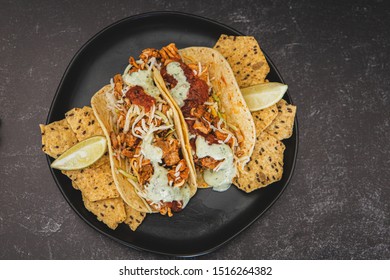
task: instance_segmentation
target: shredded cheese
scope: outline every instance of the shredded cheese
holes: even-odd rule
[[[198,62],[198,68],[199,76],[201,76],[202,72],[202,66],[200,62]]]
[[[126,118],[124,127],[123,132],[126,133],[128,132],[130,128],[130,124],[131,120],[134,115],[134,106],[132,105],[129,109],[126,115]]]
[[[181,161],[177,166],[175,170],[175,172],[179,172],[180,169],[182,165]]]
[[[147,129],[145,119],[142,119],[141,121],[141,125],[142,129],[146,132],[148,131],[148,127]]]
[[[150,126],[152,122],[155,115],[156,107],[154,104],[153,105],[149,114],[149,116],[148,125]]]
[[[132,66],[130,63],[125,69],[122,76],[123,76],[129,72],[132,67]]]

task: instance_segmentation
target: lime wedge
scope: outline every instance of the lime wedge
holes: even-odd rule
[[[264,83],[241,89],[244,98],[251,112],[252,111],[257,111],[271,106],[275,104],[280,100],[281,100],[286,91],[287,91],[288,87],[287,85],[275,82],[271,82],[267,83]]]
[[[73,146],[66,151],[51,164],[52,168],[63,170],[75,170],[85,168],[91,165],[103,156],[106,150],[107,146],[107,139],[103,136],[96,136],[89,138],[82,141]]]

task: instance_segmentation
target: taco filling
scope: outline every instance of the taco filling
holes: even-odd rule
[[[151,49],[146,49],[140,57],[151,57],[155,58],[155,65],[159,70],[165,85],[181,112],[188,130],[188,136],[192,150],[191,152],[193,157],[197,173],[201,175],[205,183],[217,191],[223,191],[229,188],[234,178],[237,174],[237,166],[240,161],[239,143],[243,141],[243,137],[239,129],[234,126],[227,123],[224,112],[221,109],[218,96],[210,81],[212,79],[209,75],[208,66],[200,63],[185,63],[173,43],[159,50]],[[135,60],[130,57],[130,61]]]
[[[152,69],[155,59],[150,58],[143,62],[130,60],[130,64],[123,76],[117,73],[111,81],[111,89],[106,93],[111,116],[112,129],[109,133],[112,149],[112,155],[119,164],[116,171],[118,176],[123,176],[135,186],[137,194],[144,199],[151,206],[152,210],[171,216],[173,212],[181,211],[186,205],[192,195],[188,182],[190,170],[186,161],[181,141],[177,133],[174,118],[175,111],[164,98],[158,88],[154,85]]]

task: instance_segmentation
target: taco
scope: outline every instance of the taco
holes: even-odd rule
[[[166,93],[158,89],[153,82],[154,74],[152,70],[154,59],[147,59],[142,63],[130,64],[123,75],[119,74],[115,75],[110,84],[104,87],[95,94],[91,101],[92,107],[109,143],[109,152],[112,172],[115,184],[121,196],[130,207],[142,212],[158,212],[172,216],[172,212],[179,212],[184,208],[197,189],[194,167],[185,144],[181,122],[175,106]]]
[[[255,128],[252,116],[242,96],[232,71],[228,63],[220,53],[210,48],[202,47],[192,47],[178,50],[173,43],[158,51],[150,49],[144,51],[142,55],[154,56],[160,69],[155,75],[157,84],[162,91],[166,92],[178,111],[184,133],[185,141],[191,142],[188,151],[193,158],[199,187],[212,187],[217,191],[226,191],[238,175],[238,170],[243,171],[253,151],[255,143]]]

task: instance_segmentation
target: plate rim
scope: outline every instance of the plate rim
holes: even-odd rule
[[[51,158],[47,155],[46,156],[50,171],[55,182],[62,195],[73,210],[82,220],[99,233],[127,247],[143,252],[147,252],[165,256],[189,258],[190,257],[197,257],[205,255],[215,251],[223,246],[238,236],[255,222],[268,211],[281,196],[289,184],[294,174],[298,154],[299,140],[298,119],[296,114],[294,122],[293,132],[296,136],[295,145],[295,151],[293,156],[293,160],[290,173],[285,183],[280,191],[268,206],[262,211],[258,213],[254,219],[231,236],[217,245],[205,250],[190,254],[178,254],[163,252],[141,247],[122,240],[104,231],[92,224],[92,222],[81,214],[76,208],[65,193],[60,184],[54,171],[50,166],[51,162]],[[245,37],[245,34],[228,25],[209,18],[190,13],[175,11],[153,11],[133,15],[125,17],[110,24],[100,30],[91,37],[78,49],[69,62],[61,78],[50,106],[46,120],[46,125],[48,125],[53,113],[53,108],[58,98],[60,90],[70,69],[76,60],[89,45],[93,41],[108,30],[127,21],[139,20],[139,19],[164,15],[171,15],[188,17],[204,21],[214,25],[217,25]],[[266,52],[262,49],[267,61],[272,67],[279,79],[285,84],[284,80],[276,66]],[[294,104],[288,89],[286,93],[289,99],[291,104]]]

